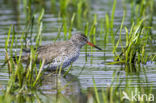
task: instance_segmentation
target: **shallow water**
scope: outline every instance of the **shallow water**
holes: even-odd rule
[[[113,55],[112,51],[113,45],[110,43],[108,43],[105,49],[102,51],[97,50],[93,48],[93,52],[90,51],[90,47],[88,47],[87,58],[87,62],[85,59],[86,54],[85,47],[82,48],[79,59],[73,63],[72,68],[69,74],[66,78],[62,77],[58,79],[56,74],[51,75],[47,71],[43,77],[44,79],[43,84],[40,88],[38,93],[33,95],[39,96],[43,101],[56,100],[56,98],[51,98],[52,96],[56,96],[58,88],[57,81],[61,82],[62,87],[69,83],[69,85],[63,90],[61,92],[64,96],[71,99],[72,101],[83,102],[85,103],[87,96],[90,93],[89,88],[93,88],[93,77],[95,80],[97,87],[105,87],[109,86],[112,82],[112,78],[114,73],[116,74],[115,79],[113,86],[115,86],[121,82],[120,88],[124,88],[126,85],[126,80],[131,81],[131,86],[134,87],[140,85],[147,87],[152,87],[154,94],[156,90],[156,63],[148,61],[146,65],[142,64],[140,66],[132,67],[132,69],[139,68],[142,70],[138,73],[134,72],[130,73],[126,73],[124,69],[125,69],[125,65],[109,65],[106,63],[114,61],[113,60],[114,53]],[[5,2],[5,0],[1,0],[0,3],[0,65],[2,65],[4,61],[5,57],[4,47],[5,45],[5,39],[7,35],[8,30],[11,24],[14,24],[16,27],[17,36],[20,37],[25,26],[25,15],[22,11],[23,5],[17,6],[16,2],[14,7],[11,2]],[[56,12],[56,14],[52,14],[50,10],[50,6],[47,1],[46,6],[45,14],[43,19],[44,27],[42,36],[42,46],[53,41],[57,36],[58,29],[62,24],[61,19]],[[92,0],[91,7],[91,11],[92,15],[97,14],[97,19],[99,20],[102,18],[104,18],[106,13],[111,13],[112,3],[107,0],[96,0],[96,2]],[[121,0],[117,0],[117,4],[116,9],[114,23],[114,31],[120,26],[123,14],[122,4]],[[148,54],[156,54],[156,21],[156,14],[154,14],[153,19],[153,26],[152,30],[153,36],[153,41],[152,39],[153,46],[147,45]],[[3,90],[7,84],[9,77],[8,73],[7,66],[0,68],[0,90]],[[130,17],[130,5],[127,4],[127,17],[125,20],[124,25],[131,26],[129,15]],[[103,40],[100,36],[96,38],[97,45],[103,49]],[[77,31],[84,31],[80,30],[74,25],[73,33]],[[34,31],[33,35],[31,39],[35,36],[36,30],[34,26]],[[125,40],[125,35],[122,31],[122,39]],[[20,48],[13,49],[19,51]],[[63,32],[61,32],[61,36],[63,36]],[[103,37],[106,34],[102,34]],[[65,68],[65,72],[66,70],[69,68]],[[83,93],[82,91],[88,91]],[[38,102],[35,99],[34,102]],[[119,80],[117,83],[117,78]],[[17,44],[20,46],[20,43]],[[19,9],[17,8],[21,8],[21,10]],[[117,52],[120,53],[120,51]],[[59,39],[62,40],[64,39]]]

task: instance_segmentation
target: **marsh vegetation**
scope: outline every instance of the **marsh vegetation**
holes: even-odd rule
[[[156,39],[156,15],[154,11],[156,7],[154,0],[139,0],[135,1],[117,0],[110,1],[104,0],[90,1],[92,0],[50,0],[46,1],[38,0],[16,0],[10,1],[6,0],[2,0],[0,5],[2,5],[0,15],[1,19],[0,28],[1,32],[0,37],[0,102],[5,103],[9,103],[13,102],[18,103],[30,102],[35,103],[37,102],[50,103],[54,102],[61,103],[135,103],[142,102],[140,103],[155,102],[156,91],[155,86],[156,80],[156,55],[155,53],[156,49],[155,45]],[[39,46],[52,42],[67,40],[76,32],[83,32],[88,37],[91,42],[100,46],[104,50],[100,51],[88,46],[83,47],[80,54],[79,60],[63,70],[61,67],[55,71],[47,71],[43,69],[44,61],[40,62],[38,67],[35,61],[37,57],[36,51]],[[27,48],[31,50],[30,61],[24,65],[21,60],[21,59],[24,52]]]

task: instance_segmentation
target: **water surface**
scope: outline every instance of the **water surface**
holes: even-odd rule
[[[156,63],[154,62],[148,61],[147,64],[141,64],[140,66],[132,67],[133,69],[140,68],[140,73],[136,72],[126,73],[125,70],[125,65],[110,65],[106,64],[113,61],[114,54],[112,52],[113,45],[110,43],[108,43],[105,49],[102,51],[97,50],[93,48],[93,52],[91,52],[89,46],[86,54],[85,47],[82,48],[79,59],[73,63],[72,68],[68,76],[65,79],[64,77],[58,78],[56,74],[51,74],[48,72],[45,73],[43,77],[44,78],[43,85],[39,89],[38,93],[33,95],[40,97],[44,101],[50,102],[49,100],[55,100],[58,98],[50,98],[57,96],[57,91],[59,87],[57,84],[57,80],[61,82],[61,87],[65,86],[65,85],[69,84],[65,89],[61,91],[63,97],[69,98],[73,101],[82,102],[86,103],[87,94],[89,96],[90,90],[93,86],[93,77],[95,80],[97,87],[108,87],[112,82],[112,78],[114,73],[116,74],[115,79],[113,86],[115,86],[120,83],[121,83],[120,87],[123,88],[126,86],[127,80],[131,82],[131,88],[136,86],[141,85],[145,87],[152,87],[154,93],[156,86]],[[6,0],[1,0],[0,3],[0,65],[2,65],[5,59],[5,51],[4,53],[5,41],[10,25],[15,25],[15,28],[18,35],[15,35],[20,39],[22,32],[25,27],[25,15],[22,11],[23,7],[22,2],[19,6],[16,2],[13,6],[11,1],[4,2]],[[56,13],[51,13],[51,8],[47,0],[46,5],[45,13],[43,19],[43,25],[42,41],[42,45],[53,42],[57,36],[58,32],[58,28],[60,28],[62,24],[62,18]],[[97,14],[97,20],[100,21],[100,19],[104,18],[106,13],[111,13],[112,6],[112,2],[105,0],[97,0],[91,2],[91,15]],[[156,21],[156,13],[153,16],[153,22],[152,33],[153,33],[152,46],[147,44],[146,50],[149,55],[154,54],[156,55]],[[114,26],[115,31],[120,25],[122,20],[123,12],[122,4],[121,0],[117,0],[117,4],[115,13]],[[9,78],[7,66],[0,68],[0,90],[4,90],[7,84]],[[131,22],[130,24],[130,6],[131,5],[127,4],[127,15],[124,24],[130,29]],[[97,44],[99,47],[104,48],[103,44],[104,38],[102,38],[96,34],[97,38],[96,39]],[[28,38],[33,40],[35,35],[37,31],[37,27],[35,25],[33,32],[32,38]],[[79,31],[83,31],[73,25],[73,33]],[[61,38],[57,41],[62,41],[64,33],[61,31]],[[125,33],[123,30],[122,35],[122,40],[125,40]],[[21,47],[12,49],[18,51],[19,51]],[[41,7],[36,6],[35,9],[39,8]],[[119,54],[121,49],[120,47],[118,52]],[[96,29],[100,31],[100,27]],[[85,56],[87,56],[87,62],[85,57]],[[103,32],[102,37],[105,35]],[[65,72],[66,70],[69,68],[65,68]],[[20,46],[20,43],[17,44]],[[116,38],[118,38],[118,34],[117,36]],[[83,23],[86,24],[86,22]],[[125,43],[125,41],[122,42]],[[116,80],[119,79],[119,81]],[[96,24],[99,25],[101,24]]]

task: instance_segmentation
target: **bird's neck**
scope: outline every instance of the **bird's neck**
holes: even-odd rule
[[[74,46],[79,49],[83,48],[82,47],[77,41],[70,40],[70,41],[72,44]]]

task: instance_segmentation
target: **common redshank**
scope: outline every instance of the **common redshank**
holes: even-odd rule
[[[38,62],[43,60],[45,61],[44,64],[44,68],[47,68],[49,70],[55,70],[61,66],[62,68],[62,69],[70,65],[70,64],[78,59],[80,53],[80,49],[86,44],[87,44],[98,49],[99,50],[103,50],[100,48],[88,41],[87,37],[83,34],[81,33],[77,33],[73,35],[70,39],[70,40],[58,42],[53,43],[42,46],[41,46],[38,48],[36,54],[37,52],[37,60]],[[30,52],[28,52],[24,57],[23,55],[21,60],[24,62],[28,62],[30,56]]]

